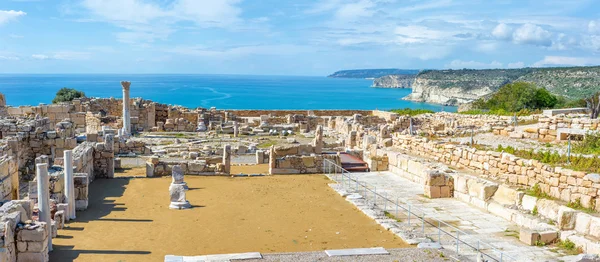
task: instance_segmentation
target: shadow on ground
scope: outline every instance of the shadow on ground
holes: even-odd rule
[[[87,223],[91,221],[131,222],[151,222],[154,220],[144,219],[128,219],[102,218],[113,212],[125,211],[128,208],[122,203],[115,203],[115,201],[106,198],[122,197],[126,188],[131,179],[99,179],[91,183],[89,189],[89,195],[88,209],[84,211],[78,211],[75,222],[82,223]],[[54,250],[50,254],[50,261],[72,261],[78,258],[82,254],[150,254],[150,251],[124,250],[84,250],[76,249],[71,245],[53,245]],[[60,230],[74,231],[84,231],[86,226],[82,227],[70,226],[66,224],[67,227],[60,229],[58,238],[70,239],[74,236],[60,236]]]

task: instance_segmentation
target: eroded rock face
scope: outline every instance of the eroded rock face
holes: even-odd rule
[[[384,88],[412,88],[413,84],[414,80],[415,82],[416,75],[388,75],[375,79],[373,83],[373,87]]]

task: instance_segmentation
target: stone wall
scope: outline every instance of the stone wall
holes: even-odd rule
[[[467,168],[494,180],[510,185],[528,188],[538,184],[542,191],[552,197],[568,202],[580,201],[581,205],[588,208],[596,207],[600,211],[600,198],[598,198],[598,188],[600,188],[600,175],[567,169],[560,167],[553,167],[535,160],[519,158],[511,154],[492,151],[484,151],[464,146],[449,144],[438,143],[434,141],[429,141],[425,138],[397,135],[394,138],[394,145],[415,154],[431,158],[458,168]]]
[[[193,160],[161,160],[156,157],[150,158],[146,164],[146,176],[150,177],[171,176],[173,166],[180,165],[185,175],[229,175],[225,167],[226,164],[222,156],[217,157],[199,157]]]
[[[326,116],[352,116],[356,114],[369,115],[373,114],[371,110],[226,110],[232,113],[238,117],[259,117],[262,115],[267,115],[279,117],[284,117],[288,115],[296,115],[294,114],[303,115]]]
[[[2,235],[2,239],[0,242],[0,261],[48,261],[48,238],[47,229],[48,225],[44,222],[34,222],[29,227],[17,226],[33,218],[33,202],[26,200],[14,200],[4,203],[0,209],[0,231]]]
[[[126,155],[124,154],[129,154],[133,153],[139,155],[148,155],[152,154],[152,150],[148,147],[147,147],[145,142],[137,140],[126,140],[116,139],[119,140],[114,142],[114,150],[115,154]]]
[[[0,157],[0,200],[5,201],[5,200],[18,199],[19,197],[19,181],[18,164],[17,159],[11,156],[5,155]]]
[[[275,159],[275,162],[269,164],[271,165],[270,172],[271,175],[280,174],[323,174],[328,171],[326,166],[324,163],[324,159],[327,159],[340,166],[340,160],[338,155],[334,154],[325,154],[321,155],[305,156],[294,155],[290,155],[283,157]]]

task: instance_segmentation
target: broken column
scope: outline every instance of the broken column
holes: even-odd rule
[[[272,145],[269,150],[269,174],[273,174],[273,169],[275,169],[277,165],[276,162],[275,147],[276,146]]]
[[[230,174],[231,166],[231,146],[229,145],[225,145],[223,151],[223,160],[222,162],[224,166],[224,173],[229,174]]]
[[[76,219],[75,204],[75,199],[73,169],[73,164],[72,151],[67,149],[64,153],[64,161],[65,183],[65,194],[67,205],[66,216],[70,219]]]
[[[234,134],[233,132],[234,137],[238,137],[239,135],[239,125],[237,121],[234,121],[233,124],[233,130]]]
[[[186,199],[186,194],[187,186],[183,180],[183,172],[181,166],[177,165],[172,167],[172,182],[169,187],[170,197],[171,202],[169,208],[172,209],[178,209],[178,210],[191,208],[191,204]]]
[[[6,102],[5,95],[1,93],[0,94],[0,107],[4,107],[6,106]]]
[[[131,129],[130,108],[130,88],[131,82],[126,81],[122,81],[121,83],[123,90],[123,136],[127,137],[131,135]]]
[[[184,180],[184,173],[182,168],[180,165],[176,165],[172,167],[172,184],[181,184],[185,185],[186,190],[187,188],[187,184]]]
[[[323,145],[323,127],[322,125],[318,125],[315,132],[315,137],[313,141],[314,152],[317,154],[321,154],[322,153]]]
[[[52,238],[50,237],[51,233],[51,217],[49,201],[49,186],[48,163],[36,164],[37,187],[38,195],[38,207],[39,211],[38,213],[39,221],[47,223],[46,229],[48,237],[48,251],[52,251]]]
[[[112,151],[112,157],[107,158],[107,178],[114,178],[115,167],[114,162],[114,136],[110,134],[106,134],[104,137],[105,150],[105,154],[109,155],[110,156]]]

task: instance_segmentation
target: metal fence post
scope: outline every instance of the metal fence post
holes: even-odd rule
[[[459,254],[459,232],[457,229],[456,234],[457,232],[456,241],[456,253]]]
[[[395,213],[397,219],[398,217],[398,206],[399,198],[397,198],[396,204],[396,208]]]
[[[424,211],[421,218],[422,220],[422,232],[424,235],[425,231],[424,233],[425,223],[425,214]]]
[[[385,196],[384,194],[384,200],[383,198],[384,204],[384,212],[387,212],[387,192],[384,192]]]
[[[441,222],[442,221],[438,220],[438,242],[441,246]]]
[[[408,226],[412,225],[411,224],[411,204],[409,204],[408,207]]]
[[[373,203],[375,207],[377,204],[377,198],[376,187],[374,187],[374,202]]]

